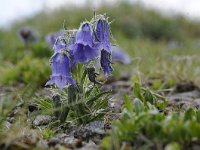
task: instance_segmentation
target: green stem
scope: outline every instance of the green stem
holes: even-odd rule
[[[85,67],[81,78],[80,85],[83,86],[84,84],[87,73],[87,69]]]
[[[68,107],[64,107],[60,116],[60,122],[63,123],[64,123],[68,115],[70,109]]]

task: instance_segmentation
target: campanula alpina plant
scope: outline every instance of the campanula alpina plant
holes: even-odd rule
[[[108,94],[111,91],[100,91],[101,84],[96,78],[98,74],[99,70],[97,70],[95,66],[97,61],[101,65],[101,69],[103,70],[105,77],[109,77],[113,69],[111,65],[111,52],[110,33],[110,29],[108,19],[105,15],[95,15],[91,21],[86,21],[81,24],[78,30],[63,30],[63,33],[57,37],[53,47],[54,53],[50,60],[52,70],[52,74],[50,79],[45,85],[50,85],[54,94],[53,99],[53,106],[55,106],[56,116],[63,124],[68,116],[74,119],[78,124],[84,124],[96,119],[100,119],[107,106]]]

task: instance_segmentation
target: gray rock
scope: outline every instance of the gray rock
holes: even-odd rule
[[[34,121],[33,120],[33,125],[36,126],[46,125],[50,123],[52,119],[51,116],[47,115],[39,115],[37,116],[36,117]]]
[[[72,148],[79,148],[83,146],[82,140],[75,138],[71,136],[69,136],[64,139],[64,143],[62,144],[65,144],[67,147]]]
[[[178,87],[179,91],[184,91],[184,92],[173,93],[169,93],[172,95],[167,96],[168,101],[171,106],[178,106],[180,108],[185,111],[186,110],[191,107],[194,108],[200,108],[200,92],[198,87],[194,86],[191,85],[188,90],[193,89],[195,89],[190,91],[185,91],[188,87],[183,87],[187,85],[184,85],[184,86],[180,88],[180,87],[179,88]],[[180,85],[182,84],[178,85],[181,86]]]
[[[58,138],[53,137],[53,138],[50,139],[48,143],[49,146],[53,146],[53,147],[58,144],[60,143],[60,139]]]
[[[102,121],[95,121],[91,122],[87,124],[86,124],[85,128],[92,131],[93,133],[100,134],[105,134],[104,127],[104,122]]]
[[[37,145],[39,149],[48,149],[48,144],[46,140],[42,140],[42,139],[38,141]]]
[[[74,137],[79,139],[86,140],[86,141],[90,139],[91,139],[96,142],[99,142],[105,134],[104,128],[104,124],[103,121],[94,121],[89,123],[84,126],[80,126],[76,128],[73,128],[73,130],[71,130],[70,135],[74,136]]]
[[[75,138],[70,136],[66,137],[65,136],[64,143],[66,144],[70,144],[71,145],[75,144]]]
[[[171,101],[181,101],[186,100],[187,101],[192,100],[198,98],[200,98],[200,92],[198,90],[194,90],[194,91],[179,93],[177,93],[170,96],[168,96],[168,100]]]
[[[59,133],[55,136],[60,139],[64,139],[64,138],[68,137],[68,135],[64,133]]]
[[[9,121],[5,121],[4,123],[4,127],[6,130],[10,129],[11,123]]]
[[[200,98],[196,98],[198,99],[195,99],[193,103],[194,103],[194,107],[198,109],[200,108]]]
[[[15,117],[15,115],[20,114],[21,109],[23,105],[23,103],[19,102],[21,103],[16,104],[16,105],[9,114],[8,117],[13,118],[11,117]]]
[[[7,120],[8,122],[13,123],[14,123],[15,119],[14,117],[8,117]]]
[[[86,142],[83,147],[78,149],[79,150],[97,150],[98,148],[98,147],[94,142],[90,140],[87,144]]]

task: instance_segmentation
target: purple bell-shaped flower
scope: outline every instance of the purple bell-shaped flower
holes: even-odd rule
[[[70,72],[70,62],[68,57],[66,53],[62,52],[58,53],[54,53],[56,54],[51,58],[51,64],[52,72],[51,79],[45,84],[48,85],[56,84],[58,88],[63,89],[65,85],[70,84],[74,84],[74,82],[71,77]]]
[[[99,49],[101,50],[103,49],[108,52],[111,53],[111,45],[109,39],[109,26],[108,21],[103,19],[99,19],[97,23],[96,30],[96,39],[97,37],[96,41],[99,42]]]
[[[94,37],[92,28],[90,24],[91,23],[86,22],[82,24],[77,33],[76,36],[74,44],[69,44],[69,46],[70,54],[72,55],[75,62],[79,62],[85,64],[87,63],[93,59],[100,54],[98,48],[95,47],[94,41]]]
[[[96,30],[96,34],[97,38],[96,41],[99,42],[98,47],[100,49],[101,53],[100,63],[102,68],[104,72],[104,74],[106,77],[110,76],[111,73],[113,69],[111,65],[111,45],[109,39],[109,25],[107,20],[103,19],[99,19],[97,23]]]
[[[93,30],[91,26],[88,22],[84,23],[80,26],[80,27],[76,35],[76,39],[75,40],[76,44],[81,44],[85,46],[89,45],[91,48],[93,44]]]
[[[112,56],[112,61],[114,62],[118,62],[124,64],[130,64],[131,62],[132,61],[130,56],[126,53],[119,47],[115,46],[111,46]]]
[[[48,44],[53,45],[54,45],[58,37],[63,36],[63,33],[59,31],[60,32],[54,33],[50,33],[45,36],[45,40]]]
[[[66,44],[67,46],[65,39],[61,38],[58,38],[55,43],[53,48],[55,53],[56,53],[62,50],[66,50]]]

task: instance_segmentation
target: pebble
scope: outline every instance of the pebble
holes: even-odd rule
[[[39,115],[37,116],[36,117],[34,121],[33,120],[33,125],[36,126],[46,125],[50,123],[52,119],[51,116],[47,115]]]
[[[87,124],[86,124],[85,128],[92,131],[94,133],[99,134],[103,134],[101,135],[105,134],[104,127],[104,122],[102,121],[95,121],[91,122]]]
[[[60,143],[60,139],[54,137],[50,139],[48,143],[48,144],[51,148],[52,145],[53,147],[58,144]]]
[[[82,147],[77,150],[97,150],[98,148],[98,147],[94,142],[90,140],[88,143],[87,143]]]

